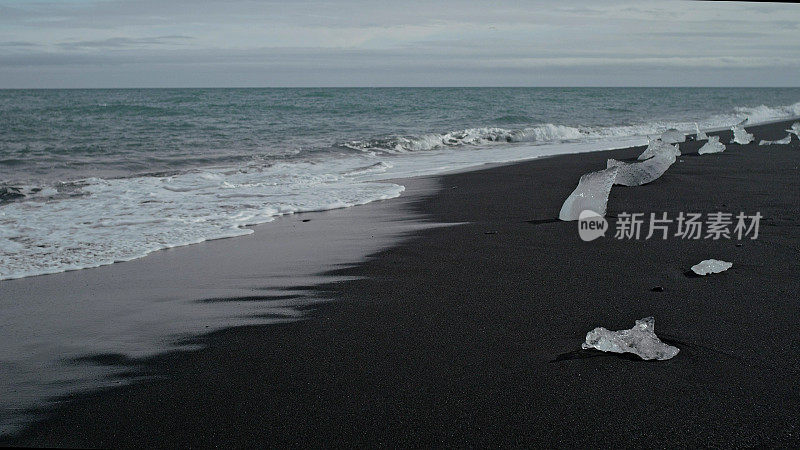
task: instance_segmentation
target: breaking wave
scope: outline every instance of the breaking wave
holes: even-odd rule
[[[355,140],[342,143],[338,146],[355,150],[366,151],[376,151],[388,153],[401,153],[431,150],[440,148],[470,145],[481,145],[491,143],[550,142],[580,139],[586,137],[586,133],[576,128],[562,125],[546,124],[517,130],[492,127],[471,128],[443,133],[431,133],[412,136],[394,136],[365,140]]]
[[[761,123],[784,118],[788,118],[800,116],[800,101],[792,105],[773,107],[762,105],[755,107],[734,107],[737,117],[748,118],[748,124]]]
[[[753,124],[800,116],[800,102],[791,105],[774,107],[762,105],[754,107],[735,107],[732,114],[716,115],[705,120],[689,121],[655,121],[646,123],[603,127],[599,126],[571,126],[548,123],[519,129],[509,129],[497,127],[478,127],[440,133],[429,133],[403,136],[395,135],[364,140],[355,140],[338,143],[338,147],[364,152],[375,153],[397,154],[433,150],[451,147],[476,146],[492,144],[515,143],[545,144],[612,137],[642,136],[660,133],[672,127],[688,133],[694,130],[695,122],[705,129],[724,128],[748,118],[748,124]]]

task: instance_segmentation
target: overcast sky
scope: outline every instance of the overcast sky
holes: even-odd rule
[[[347,0],[343,1],[159,0],[0,0],[0,88],[33,87],[168,87],[229,86],[800,86],[800,5],[714,2],[578,1],[413,1]]]

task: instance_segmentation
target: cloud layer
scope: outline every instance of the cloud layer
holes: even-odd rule
[[[800,5],[714,2],[570,2],[568,7],[561,2],[499,2],[499,6],[477,1],[403,2],[363,1],[312,1],[94,0],[34,1],[0,0],[0,88],[32,87],[269,86],[563,85],[696,86],[796,86],[800,76]]]

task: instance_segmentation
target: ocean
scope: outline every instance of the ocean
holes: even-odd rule
[[[450,171],[485,164],[646,144],[647,137],[673,127],[693,134],[696,122],[704,130],[726,128],[746,118],[755,123],[800,116],[800,88],[409,88],[277,89],[243,89],[0,90],[0,280],[88,268],[139,258],[161,249],[251,233],[250,225],[268,222],[281,215],[346,207],[399,196],[404,187],[380,180]]]

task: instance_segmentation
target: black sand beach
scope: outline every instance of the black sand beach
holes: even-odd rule
[[[561,156],[435,178],[441,189],[400,205],[435,222],[468,222],[461,225],[413,232],[413,237],[355,267],[334,271],[332,275],[359,278],[327,284],[321,291],[336,300],[314,308],[302,322],[230,328],[197,339],[206,348],[134,361],[137,372],[156,376],[151,380],[66,399],[41,421],[14,436],[0,438],[4,445],[93,447],[150,446],[532,446],[798,446],[800,442],[800,338],[800,280],[800,151],[796,138],[790,145],[756,146],[758,140],[784,138],[787,123],[748,127],[757,140],[746,146],[731,144],[724,153],[698,156],[699,143],[680,144],[683,155],[659,180],[641,187],[613,187],[608,205],[611,232],[593,243],[579,240],[576,223],[557,221],[558,210],[583,173],[605,168],[606,158],[635,158],[643,148]],[[672,219],[680,212],[763,214],[758,239],[614,240],[615,217],[623,212],[668,213]],[[579,350],[586,332],[599,325],[612,329],[631,328],[634,320],[653,315],[661,339],[681,349],[672,360],[649,362],[630,356]],[[734,262],[730,271],[704,277],[686,277],[689,267],[709,257]],[[242,239],[230,239],[218,244],[230,259],[240,250]],[[731,132],[720,132],[722,143],[730,140]]]

